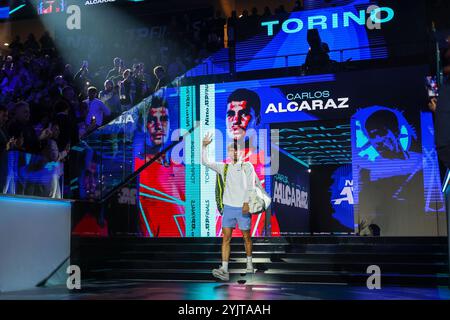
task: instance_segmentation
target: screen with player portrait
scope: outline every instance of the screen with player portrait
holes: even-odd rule
[[[272,199],[272,205],[262,214],[252,216],[251,233],[254,237],[332,233],[365,233],[377,226],[382,235],[420,235],[436,228],[437,215],[445,214],[435,146],[432,116],[425,109],[428,95],[424,80],[429,68],[418,66],[342,73],[210,84],[169,89],[145,101],[102,129],[104,136],[86,142],[83,161],[88,165],[80,176],[80,192],[88,198],[98,192],[105,192],[95,184],[103,168],[108,168],[108,174],[102,174],[106,186],[115,186],[124,169],[133,172],[153,159],[157,159],[110,200],[109,215],[105,219],[109,234],[125,234],[143,237],[221,237],[222,217],[217,209],[216,194],[217,173],[202,165],[202,138],[209,133],[214,139],[205,151],[210,162],[230,163],[230,147],[237,147],[240,160],[251,163],[263,187]],[[115,140],[108,152],[97,153],[99,144]],[[236,228],[233,235],[240,236],[240,231]],[[182,142],[178,142],[180,135],[184,135]]]
[[[201,136],[211,131],[216,137],[215,142],[209,150],[209,157],[222,162],[228,162],[227,147],[236,141],[242,145],[244,158],[252,163],[267,192],[271,194],[273,203],[270,213],[253,217],[252,232],[254,236],[289,234],[303,234],[307,232],[354,233],[376,224],[385,235],[414,234],[424,227],[433,228],[435,214],[443,213],[443,198],[439,191],[439,178],[437,158],[433,143],[433,133],[428,113],[419,111],[426,105],[427,91],[423,81],[427,67],[402,68],[304,77],[296,77],[204,85],[200,87],[200,110]],[[309,224],[305,218],[287,214],[291,208],[279,206],[278,199],[301,205],[302,187],[310,195],[312,207],[308,203],[307,210],[313,217],[316,210],[328,214],[321,225]],[[204,170],[201,175],[202,193],[201,212],[210,212],[216,220],[216,234],[220,235],[220,215],[212,213],[210,207],[214,200],[214,184],[215,174]],[[322,183],[319,190],[312,180],[320,172],[330,184]],[[290,186],[303,176],[295,189],[280,189],[277,183],[283,182]],[[293,196],[298,188],[300,200]],[[402,81],[405,77],[411,80],[406,84]],[[398,211],[404,212],[408,217],[401,216]],[[317,202],[314,193],[320,197]]]
[[[124,233],[142,237],[183,237],[185,233],[184,221],[185,199],[185,168],[181,154],[175,154],[172,146],[177,144],[180,138],[180,100],[186,88],[167,88],[159,91],[84,139],[80,145],[76,147],[72,159],[74,167],[79,168],[72,178],[72,189],[76,197],[85,200],[93,200],[102,198],[121,183],[124,179],[151,162],[129,185],[125,186],[111,198],[109,205],[112,224],[108,229],[108,219],[93,218],[88,211],[77,214],[74,230],[74,234],[106,233],[104,232]],[[128,217],[114,214],[118,211],[125,212],[129,211]],[[125,224],[116,223],[125,219]],[[129,209],[124,211],[124,206]]]

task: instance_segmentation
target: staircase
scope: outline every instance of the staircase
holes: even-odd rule
[[[430,287],[449,284],[446,238],[371,238],[349,237],[303,237],[301,238],[254,238],[253,252],[253,260],[256,271],[254,275],[245,275],[246,260],[243,239],[233,239],[230,267],[230,281],[251,281],[251,283],[320,283],[347,284],[364,287],[369,276],[366,272],[369,265],[378,265],[382,270],[382,285],[418,286]],[[211,275],[211,269],[218,267],[221,262],[220,252],[222,239],[211,238],[155,239],[117,238],[104,239],[73,238],[71,263],[81,266],[83,279],[108,280],[179,281],[215,281]]]

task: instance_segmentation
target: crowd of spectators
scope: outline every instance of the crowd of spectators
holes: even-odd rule
[[[60,152],[67,150],[69,145],[75,145],[81,137],[132,107],[154,92],[167,85],[178,76],[182,75],[187,69],[223,46],[223,31],[226,20],[218,13],[213,17],[201,20],[201,28],[192,28],[189,15],[184,15],[182,19],[174,19],[170,22],[166,39],[159,41],[160,51],[149,54],[145,63],[137,59],[116,57],[110,61],[103,61],[104,65],[96,66],[94,70],[90,70],[90,61],[83,60],[79,69],[65,62],[56,49],[53,40],[47,32],[38,41],[32,33],[24,42],[18,36],[10,44],[8,53],[0,57],[0,108],[4,120],[0,123],[2,137],[8,141],[0,145],[0,153],[6,149],[17,149],[28,152],[43,152],[50,129],[58,127],[59,132],[57,142]],[[194,47],[200,48],[192,53],[183,55]],[[183,39],[181,43],[174,47],[175,39]],[[186,51],[178,49],[188,44]]]
[[[244,39],[250,35],[253,35],[252,32],[259,27],[262,20],[275,16],[280,16],[287,15],[291,12],[296,12],[304,10],[304,5],[303,0],[296,0],[291,10],[287,10],[284,5],[280,5],[273,10],[269,7],[265,6],[262,13],[260,13],[257,7],[253,7],[250,12],[248,9],[244,9],[240,15],[238,15],[237,11],[232,11],[231,16],[227,20],[228,39],[231,45],[233,44],[233,40],[237,40]]]
[[[146,56],[138,55],[139,50],[121,50],[120,46],[116,46],[116,50],[105,51],[111,54],[125,52],[127,57],[120,56],[109,59],[103,57],[102,64],[98,65],[92,55],[88,54],[78,65],[59,53],[51,36],[47,33],[38,39],[31,33],[24,41],[18,36],[9,45],[8,51],[0,55],[0,164],[0,184],[1,192],[15,187],[5,179],[11,179],[10,164],[18,161],[11,158],[12,153],[6,151],[19,151],[23,154],[32,154],[32,160],[23,169],[29,183],[23,186],[21,192],[31,195],[60,197],[60,187],[57,182],[61,175],[61,169],[51,169],[47,180],[43,173],[48,163],[62,163],[66,158],[71,147],[77,145],[83,137],[137,104],[154,92],[170,84],[174,78],[181,75],[189,68],[223,46],[223,31],[226,20],[218,12],[215,16],[203,19],[200,24],[200,28],[193,28],[191,18],[187,15],[171,21],[165,38],[152,44],[159,49],[146,54]],[[136,57],[130,57],[130,53],[136,52]],[[33,174],[36,179],[42,182],[33,181]]]
[[[125,51],[116,43],[112,43],[112,50],[106,50],[112,57],[102,59],[102,64],[92,63],[94,67],[90,69],[92,55],[87,54],[85,59],[78,64],[70,64],[59,53],[51,36],[47,33],[38,39],[31,33],[24,41],[18,36],[9,45],[9,52],[0,55],[0,155],[9,150],[17,150],[40,155],[51,161],[63,161],[71,147],[76,145],[83,136],[129,109],[154,92],[167,85],[175,78],[202,61],[214,52],[224,47],[226,25],[230,33],[238,18],[247,23],[272,15],[270,8],[266,7],[261,16],[256,8],[251,10],[251,15],[246,9],[239,18],[235,11],[227,20],[219,10],[211,16],[194,21],[190,15],[174,16],[168,25],[164,39],[153,39],[152,45],[160,50],[149,52],[140,50],[139,43]],[[274,10],[275,14],[287,13],[283,5]],[[297,0],[294,10],[302,10],[302,2]],[[127,57],[112,56],[116,52],[127,52]]]

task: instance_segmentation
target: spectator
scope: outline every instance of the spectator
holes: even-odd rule
[[[12,148],[15,143],[14,139],[10,139],[5,127],[8,120],[8,111],[6,107],[0,104],[0,192],[4,194],[4,188],[6,184],[7,175],[8,171],[8,165],[7,167],[8,161],[7,152]]]
[[[24,49],[26,50],[30,50],[33,52],[35,52],[39,50],[40,48],[40,46],[36,40],[34,34],[30,33],[28,36],[28,37],[24,44]]]
[[[66,86],[62,92],[62,96],[56,104],[54,109],[55,109],[56,114],[54,118],[54,123],[58,125],[59,131],[59,136],[57,140],[58,148],[61,150],[65,149],[69,146],[73,146],[77,144],[79,139],[78,127],[75,114],[74,101],[76,101],[75,92],[71,86]]]
[[[107,75],[106,80],[111,80],[115,81],[122,76],[122,72],[121,68],[122,64],[122,59],[118,57],[116,57],[115,59],[114,57],[113,63],[114,67],[109,71]]]
[[[143,99],[149,95],[149,86],[144,73],[144,64],[142,63],[137,63],[133,66],[133,70],[132,79],[134,83],[134,87],[133,88],[134,92],[132,93],[134,97],[134,103],[136,104],[143,100]]]
[[[248,10],[245,9],[240,17],[240,18],[245,20],[248,19],[249,15],[249,14]]]
[[[20,36],[16,36],[12,42],[10,43],[9,47],[13,52],[14,54],[17,53],[21,52],[23,49],[23,44],[22,44]]]
[[[167,87],[168,83],[168,80],[166,76],[166,72],[165,68],[161,66],[158,66],[154,68],[154,74],[157,80],[157,84],[154,91],[155,92],[159,91],[161,88],[166,87]]]
[[[216,15],[214,21],[214,30],[219,38],[221,42],[221,46],[223,46],[224,34],[224,28],[226,23],[226,19],[222,17],[222,14],[220,10],[219,9],[216,13]]]
[[[253,6],[252,11],[251,17],[258,18],[259,18],[258,10],[255,6],[254,8]]]
[[[234,47],[235,45],[236,37],[237,17],[237,13],[236,11],[232,11],[231,17],[227,20],[228,41],[228,46],[230,47]]]
[[[52,52],[54,49],[54,45],[53,41],[48,32],[45,32],[39,41],[41,45],[41,47],[44,53],[48,54]]]
[[[267,5],[264,9],[264,11],[262,17],[267,18],[272,16],[272,13],[269,7]]]
[[[23,179],[25,190],[25,194],[44,197],[57,198],[62,198],[62,193],[59,181],[63,173],[63,167],[61,162],[65,159],[69,151],[69,147],[60,152],[57,145],[56,141],[59,137],[59,127],[56,123],[49,126],[46,130],[48,133],[42,141],[43,148],[39,154],[32,155],[29,165],[28,165],[20,169]]]
[[[67,85],[62,75],[59,75],[55,77],[54,82],[49,91],[49,95],[50,94],[52,98],[56,98],[56,99],[62,96],[62,92],[63,90],[66,86]]]
[[[67,156],[70,150],[70,144],[67,144],[63,150],[59,150],[57,142],[60,135],[60,128],[58,124],[54,124],[51,128],[51,133],[46,141],[46,145],[42,153],[43,159],[45,163],[54,162],[60,162],[55,164],[48,169],[48,179],[44,187],[45,193],[42,195],[46,197],[61,199],[62,197],[61,183],[60,185],[61,178],[64,172],[62,163]]]
[[[282,15],[287,13],[287,11],[285,9],[284,5],[280,5],[279,7],[275,9],[275,14],[278,15]]]
[[[134,95],[136,90],[135,88],[135,84],[132,77],[132,73],[130,69],[126,69],[123,73],[123,80],[119,82],[119,85],[120,99],[122,111],[124,111],[128,110],[133,106],[134,100]]]
[[[98,91],[96,87],[89,87],[87,92],[88,98],[83,102],[87,107],[87,116],[85,120],[85,124],[90,128],[94,127],[99,127],[103,125],[103,121],[105,116],[107,117],[111,115],[111,111],[107,108],[103,102],[97,98]]]
[[[0,106],[0,156],[8,149],[7,147],[9,140],[10,142],[9,138],[8,133],[5,128],[5,125],[8,120],[8,110],[5,106],[1,105]]]
[[[14,144],[14,140],[9,138],[9,136],[5,126],[8,120],[8,110],[5,106],[1,105],[0,106],[0,157],[1,161],[0,162],[3,163],[4,157],[3,159],[3,154],[11,148]]]
[[[8,133],[10,137],[21,140],[23,139],[22,150],[29,153],[39,153],[41,150],[41,141],[46,140],[50,133],[48,129],[44,129],[39,135],[37,135],[31,123],[30,118],[30,111],[29,104],[25,102],[19,102],[15,104],[13,111],[13,117],[9,123],[8,128]]]
[[[296,0],[295,3],[294,7],[292,11],[294,12],[303,11],[304,9],[304,7],[303,0]]]
[[[104,86],[104,90],[101,91],[99,95],[99,99],[106,105],[111,112],[114,118],[120,115],[122,112],[120,97],[116,89],[112,80],[106,80]]]
[[[84,101],[85,96],[83,96],[84,94],[90,86],[91,84],[91,78],[89,74],[88,63],[87,61],[84,61],[80,69],[77,73],[74,78],[74,82],[78,91],[79,91],[81,96],[80,98]]]
[[[307,31],[307,40],[310,47],[306,59],[304,66],[306,73],[310,74],[323,72],[329,69],[331,62],[329,55],[330,50],[328,44],[322,42],[320,35],[317,29],[312,29]]]
[[[74,82],[74,78],[73,69],[71,64],[66,64],[64,69],[63,76],[63,77],[66,82],[66,83],[70,84]]]

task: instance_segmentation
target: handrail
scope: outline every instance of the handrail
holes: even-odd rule
[[[214,58],[210,57],[206,59],[199,65],[206,66],[206,75],[210,75],[208,68],[208,64],[240,63],[248,61],[263,60],[274,59],[278,59],[285,58],[285,68],[289,68],[288,62],[290,58],[298,57],[307,56],[308,53],[297,53],[299,54],[279,55],[274,55],[270,56],[233,59],[214,60]],[[349,48],[329,50],[331,51],[328,53],[340,53],[340,59],[339,63],[343,63],[343,56],[345,52],[348,52],[358,50],[387,48],[396,48],[408,45],[417,45],[430,43],[427,41],[423,41],[415,42],[409,41],[405,42],[397,43],[394,45],[381,44],[369,46],[365,46]]]

